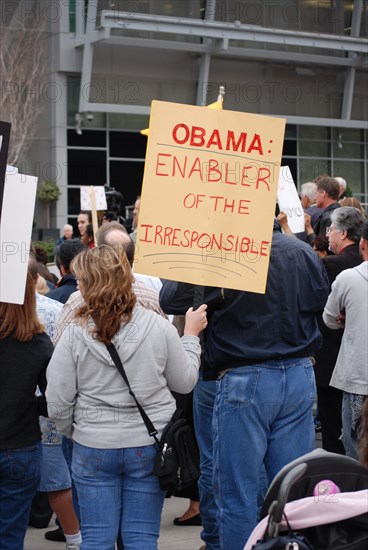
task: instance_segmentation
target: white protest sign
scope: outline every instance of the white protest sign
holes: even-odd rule
[[[281,166],[279,174],[279,181],[277,195],[277,199],[280,211],[282,211],[288,216],[288,224],[292,232],[295,233],[303,232],[305,230],[304,213],[293,179],[289,166]]]
[[[104,186],[93,186],[95,197],[96,209],[97,211],[102,210],[107,210],[107,204],[106,199],[105,190]],[[90,192],[91,186],[80,186],[80,192],[81,210],[93,211],[92,210],[91,197]]]
[[[37,185],[37,177],[14,174],[7,174],[5,180],[0,229],[0,302],[23,304],[29,255]]]

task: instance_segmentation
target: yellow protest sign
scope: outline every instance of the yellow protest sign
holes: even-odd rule
[[[146,159],[137,234],[136,272],[200,285],[222,287],[264,293],[266,284],[285,125],[286,119],[157,101],[152,103]]]

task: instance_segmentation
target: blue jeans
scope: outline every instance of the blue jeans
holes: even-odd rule
[[[213,420],[214,480],[214,491],[218,512],[218,521],[220,532],[220,549],[242,550],[257,521],[257,501],[262,467],[264,463],[269,483],[283,467],[291,461],[314,449],[315,442],[312,410],[316,391],[313,368],[310,360],[306,358],[275,361],[237,368],[229,371],[218,381]]]
[[[346,455],[359,461],[359,454],[357,444],[351,436],[351,427],[352,417],[350,405],[350,394],[346,392],[343,393],[342,408],[342,441],[345,449]]]
[[[24,540],[26,533],[32,500],[36,493],[39,484],[42,455],[42,448],[41,441],[38,441],[33,444],[24,448],[0,450],[0,546],[1,550],[23,550],[24,544]]]
[[[159,535],[161,515],[165,494],[160,488],[158,479],[153,473],[153,467],[156,450],[153,445],[121,449],[107,449],[89,448],[74,441],[72,464],[72,474],[77,489],[81,518],[82,550],[114,550],[118,532],[123,534],[124,550],[157,550],[157,542]]]
[[[219,550],[219,531],[217,523],[217,508],[213,492],[213,451],[212,422],[216,391],[216,381],[204,381],[200,379],[194,389],[193,399],[195,432],[200,452],[200,471],[201,473],[198,484],[200,499],[200,511],[203,528],[201,535],[202,540],[206,543],[206,550]]]
[[[73,445],[73,440],[62,435],[62,448],[63,454],[69,469],[70,475],[72,472],[72,467]],[[75,485],[72,479],[72,494],[73,508],[80,522],[80,513],[79,506],[78,497]],[[57,518],[56,521],[60,529],[61,526]]]

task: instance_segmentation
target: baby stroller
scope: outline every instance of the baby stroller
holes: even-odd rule
[[[252,533],[243,550],[264,550],[268,549],[313,550],[368,550],[368,469],[352,458],[317,449],[286,465],[273,480],[266,495],[261,513],[261,520]]]

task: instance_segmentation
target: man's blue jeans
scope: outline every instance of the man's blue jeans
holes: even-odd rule
[[[37,491],[40,477],[40,472],[42,457],[42,446],[40,440],[33,444],[24,448],[0,450],[0,546],[1,550],[23,550],[24,544],[24,540],[27,528],[31,505],[33,498]]]
[[[262,465],[265,465],[269,482],[289,462],[314,449],[315,442],[312,409],[316,391],[313,368],[310,360],[306,358],[275,361],[237,368],[229,371],[218,381],[213,420],[214,482],[214,492],[217,505],[218,521],[220,532],[220,549],[242,550],[257,521],[257,501]]]
[[[345,449],[346,455],[359,461],[359,454],[357,444],[353,439],[351,435],[351,431],[352,417],[350,405],[350,394],[346,392],[343,393],[342,408],[342,441]]]
[[[200,497],[200,511],[203,528],[201,535],[202,540],[206,543],[206,550],[219,550],[219,531],[217,523],[217,508],[213,492],[213,446],[212,429],[213,413],[216,391],[216,381],[204,381],[200,379],[194,389],[193,404],[194,402],[194,420],[196,437],[200,451],[200,471],[201,473],[198,485]]]
[[[153,445],[121,449],[101,449],[86,447],[74,441],[72,464],[72,474],[77,489],[81,518],[82,550],[114,550],[117,537],[119,531],[123,534],[124,550],[157,550],[157,542],[159,535],[161,515],[165,494],[160,488],[158,479],[153,473],[153,467],[156,450]]]

